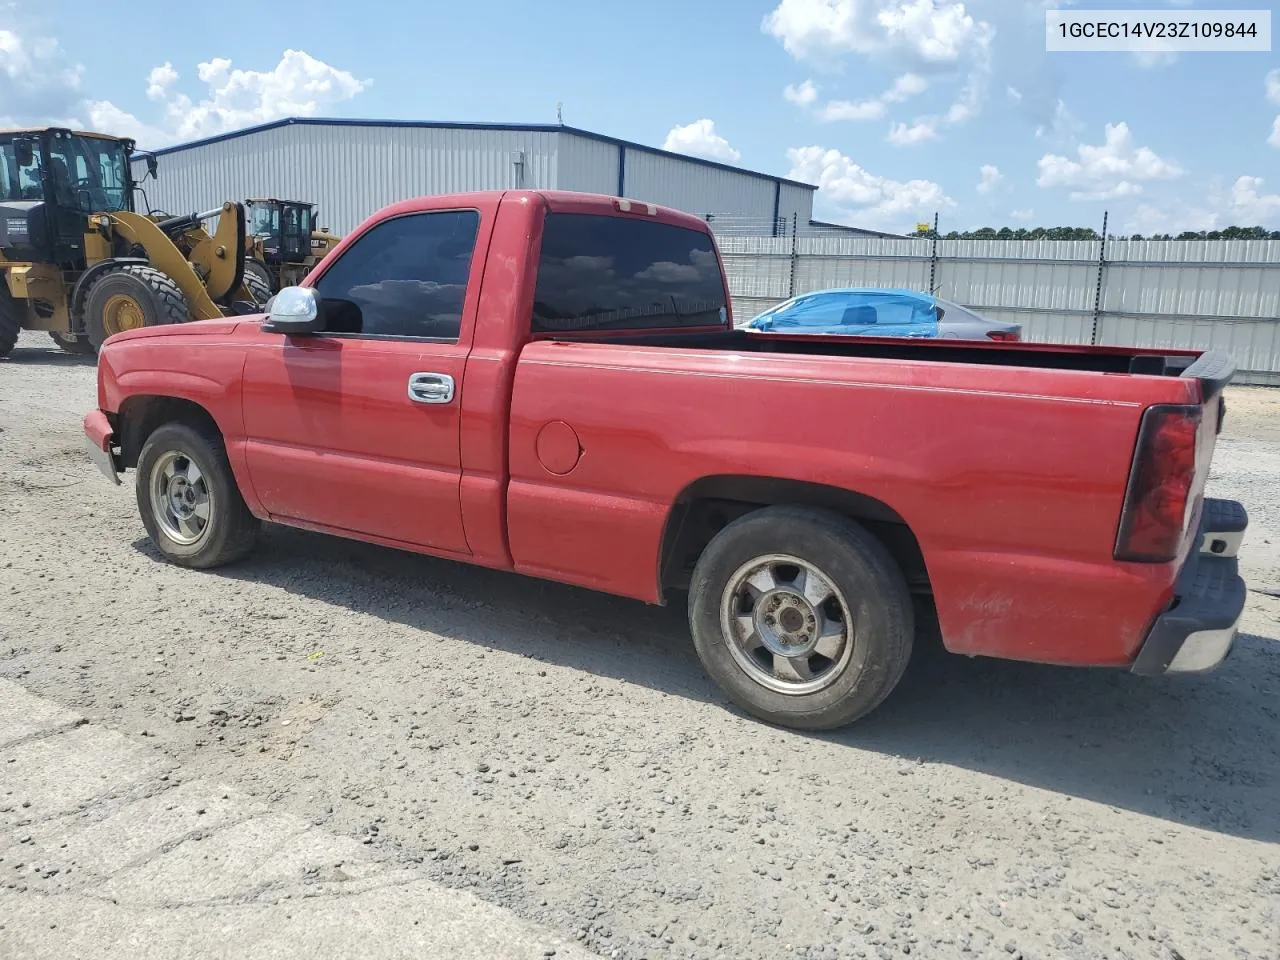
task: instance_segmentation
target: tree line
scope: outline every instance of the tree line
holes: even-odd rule
[[[1098,240],[1102,237],[1095,229],[1086,227],[1072,227],[1000,228],[984,227],[973,231],[954,231],[937,235],[942,239],[1029,240]],[[1221,230],[1205,231],[1186,231],[1176,235],[1167,233],[1150,235],[1134,234],[1125,236],[1111,234],[1113,239],[1150,240],[1280,240],[1280,230],[1270,231],[1260,226],[1248,227],[1231,226]],[[930,228],[922,229],[918,228],[914,236],[921,237],[934,237],[934,231]]]

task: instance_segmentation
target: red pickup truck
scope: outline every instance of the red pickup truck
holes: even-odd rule
[[[576,584],[656,604],[687,591],[691,637],[707,670],[734,702],[764,720],[810,730],[846,724],[874,709],[898,683],[912,651],[917,594],[934,604],[946,648],[957,653],[1158,673],[1212,669],[1229,653],[1246,596],[1235,556],[1248,519],[1239,504],[1202,496],[1233,365],[1219,354],[1120,348],[773,335],[734,329],[720,255],[702,220],[643,202],[570,193],[509,191],[413,199],[377,212],[324,259],[301,286],[280,291],[266,315],[140,329],[111,337],[99,354],[98,407],[84,418],[90,453],[111,480],[133,467],[141,519],[159,550],[174,563],[205,569],[246,554],[265,520]]]

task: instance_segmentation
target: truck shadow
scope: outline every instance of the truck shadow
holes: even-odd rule
[[[794,736],[954,766],[1216,832],[1280,843],[1280,722],[1280,641],[1242,634],[1231,658],[1216,672],[1198,677],[1147,679],[1112,670],[1069,669],[954,656],[945,652],[927,622],[911,666],[899,689],[870,717],[850,728],[831,733]],[[687,634],[682,599],[663,609],[557,584],[274,526],[253,558],[215,574],[265,584],[419,629],[713,704],[715,709],[733,709],[703,673]],[[137,549],[159,559],[149,541],[139,540]]]

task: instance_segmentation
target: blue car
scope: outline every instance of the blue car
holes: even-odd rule
[[[907,337],[1010,341],[1021,340],[1021,325],[991,320],[957,304],[920,292],[902,289],[847,288],[818,291],[796,296],[757,315],[745,324],[746,329],[786,333],[887,337]]]

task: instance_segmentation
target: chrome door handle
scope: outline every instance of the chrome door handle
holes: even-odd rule
[[[425,372],[417,372],[409,376],[407,393],[410,400],[420,403],[447,404],[453,400],[455,392],[455,382],[452,376],[445,374]]]

